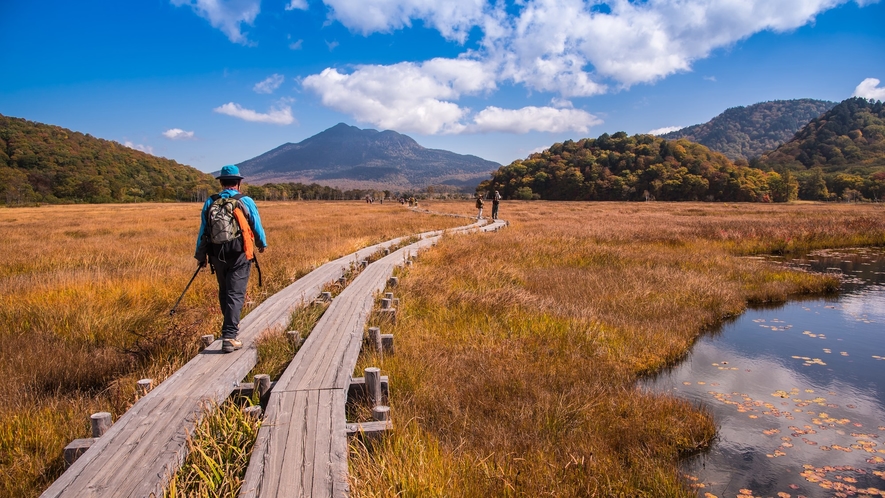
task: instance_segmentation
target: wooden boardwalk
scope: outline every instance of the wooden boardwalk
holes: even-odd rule
[[[259,336],[267,331],[282,331],[288,324],[291,312],[303,303],[317,297],[325,284],[339,280],[350,264],[363,260],[377,251],[401,243],[404,238],[397,238],[356,252],[325,264],[264,301],[242,320],[239,337],[244,343],[244,349],[228,354],[220,353],[221,341],[217,340],[149,393],[140,399],[40,496],[47,497],[138,497],[161,496],[169,479],[179,468],[187,453],[187,438],[196,425],[206,406],[222,403],[253,368],[258,358],[254,343]],[[442,232],[436,231],[419,235],[423,238],[438,237]]]
[[[276,497],[339,497],[348,495],[347,470],[347,446],[345,404],[352,376],[363,341],[365,327],[377,294],[383,291],[395,266],[403,264],[408,255],[435,243],[440,236],[426,238],[394,252],[370,265],[335,299],[273,388],[239,498]],[[496,222],[480,229],[494,230],[504,226],[505,222]],[[477,224],[464,229],[475,229],[481,225]]]

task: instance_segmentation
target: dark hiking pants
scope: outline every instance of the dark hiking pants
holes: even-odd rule
[[[210,255],[210,263],[214,266],[219,288],[218,294],[220,307],[223,315],[223,323],[221,331],[222,339],[236,339],[238,332],[241,312],[244,304],[246,290],[250,274],[251,264],[246,258],[244,253],[228,253],[222,254],[223,260]]]

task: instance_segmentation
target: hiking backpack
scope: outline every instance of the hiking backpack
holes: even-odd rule
[[[233,212],[238,208],[239,200],[244,194],[239,194],[229,197],[223,197],[217,194],[211,196],[212,202],[207,211],[207,224],[209,235],[209,241],[214,244],[222,244],[237,239],[243,234],[240,226]]]

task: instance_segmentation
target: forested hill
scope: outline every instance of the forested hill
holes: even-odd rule
[[[101,139],[60,127],[38,123],[19,118],[0,115],[0,204],[12,205],[39,202],[55,203],[72,202],[127,202],[195,199],[217,189],[217,181],[209,175],[175,161],[157,157],[132,149],[115,142]]]
[[[862,173],[869,173],[874,169],[885,167],[885,105],[882,101],[874,102],[858,97],[845,100],[829,111],[810,122],[796,134],[795,138],[763,156],[758,163],[765,167],[785,167],[800,171],[820,166],[825,172],[851,171]]]
[[[797,183],[790,173],[780,174],[734,164],[722,154],[711,151],[705,146],[682,139],[671,142],[651,135],[633,135],[619,132],[612,135],[604,134],[596,139],[589,138],[555,144],[548,149],[498,169],[491,179],[480,184],[477,191],[499,190],[504,198],[519,199],[580,200],[641,200],[653,198],[661,200],[772,201],[786,201],[796,198]]]
[[[691,126],[661,136],[671,140],[683,138],[702,144],[715,151],[722,153],[732,160],[747,160],[758,157],[792,139],[795,133],[808,123],[835,106],[835,102],[810,99],[796,99],[765,102],[752,105],[730,108],[706,123]]]
[[[861,198],[881,200],[885,195],[885,104],[860,98],[852,98],[842,102],[828,112],[813,120],[796,134],[795,138],[753,162],[753,166],[780,171],[792,170],[800,181],[800,198],[817,200]]]

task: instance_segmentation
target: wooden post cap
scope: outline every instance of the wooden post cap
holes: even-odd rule
[[[153,386],[153,379],[144,378],[137,381],[137,392],[139,396],[144,396],[152,390]]]
[[[214,341],[214,335],[210,334],[206,334],[208,335],[202,335],[201,338],[201,342],[204,348],[210,346]]]
[[[327,302],[332,300],[332,297],[331,292],[322,292],[320,297],[323,301],[327,301]]]
[[[108,412],[98,412],[91,415],[90,420],[91,418],[92,437],[97,438],[105,434],[112,424],[112,415]]]
[[[391,299],[386,298],[382,298],[384,299],[381,299],[381,309],[390,309],[391,305]]]
[[[372,411],[373,415],[373,419],[376,421],[390,421],[390,408],[387,406],[375,406]]]
[[[382,394],[380,369],[376,367],[369,367],[364,369],[364,375],[366,390],[369,400],[371,406],[375,407],[382,404]]]
[[[300,332],[295,330],[291,330],[286,332],[287,338],[290,343],[296,347],[300,345],[302,340]]]
[[[263,413],[263,410],[261,406],[255,405],[257,406],[249,406],[243,409],[244,414],[248,417],[255,419],[260,419]]]
[[[398,278],[396,277],[390,277],[390,279],[388,281],[388,285],[391,287],[396,287],[398,283]]]
[[[392,292],[388,292],[386,293],[385,294],[385,298],[388,299],[394,299],[394,295]]]

